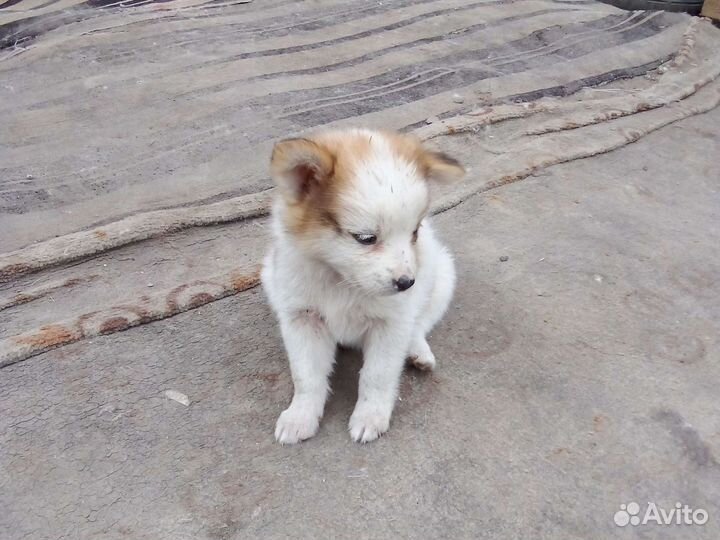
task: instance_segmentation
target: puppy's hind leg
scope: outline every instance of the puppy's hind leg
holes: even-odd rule
[[[412,365],[421,370],[433,370],[436,365],[436,359],[426,340],[426,336],[446,312],[453,294],[456,278],[454,263],[451,256],[444,247],[441,247],[438,254],[436,270],[435,281],[432,292],[426,306],[422,309],[418,319],[408,354],[408,360]]]

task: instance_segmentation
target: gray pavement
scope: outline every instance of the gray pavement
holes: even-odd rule
[[[334,393],[318,436],[300,446],[282,447],[273,442],[272,426],[291,396],[291,383],[277,327],[258,288],[158,322],[72,344],[2,369],[0,379],[0,538],[226,539],[273,538],[569,538],[717,539],[720,535],[720,423],[718,404],[720,345],[720,181],[717,170],[720,147],[720,108],[670,125],[614,152],[541,170],[536,175],[471,198],[436,217],[437,227],[456,255],[459,269],[458,292],[449,314],[430,339],[440,365],[433,375],[407,371],[390,432],[374,444],[352,444],[347,433],[360,360],[355,352],[341,352],[333,382]],[[614,525],[613,514],[630,501],[671,509],[677,501],[709,512],[706,525]],[[482,137],[465,135],[452,139],[472,168],[480,168]],[[165,397],[166,390],[182,391],[192,402],[187,407]]]

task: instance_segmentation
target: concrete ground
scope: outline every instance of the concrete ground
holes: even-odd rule
[[[3,369],[0,387],[0,469],[0,538],[183,538],[192,539],[301,538],[576,538],[713,539],[720,537],[720,419],[718,405],[720,342],[720,179],[716,170],[720,146],[720,108],[664,127],[633,144],[604,155],[552,167],[522,181],[473,197],[436,217],[437,227],[456,255],[460,273],[457,294],[449,314],[430,340],[440,364],[435,374],[406,372],[390,432],[374,444],[351,443],[345,427],[355,398],[359,358],[355,353],[341,352],[332,384],[334,391],[318,436],[300,446],[282,447],[272,441],[273,423],[291,396],[291,383],[278,331],[260,290],[256,288],[159,322],[69,345]],[[706,525],[614,525],[613,515],[630,502],[670,509],[678,502],[709,513]],[[188,395],[189,407],[164,397],[168,389]]]

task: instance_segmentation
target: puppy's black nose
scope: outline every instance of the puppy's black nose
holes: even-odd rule
[[[415,280],[407,276],[404,275],[399,278],[395,280],[393,280],[393,284],[395,288],[399,291],[404,291],[410,288],[414,284]]]

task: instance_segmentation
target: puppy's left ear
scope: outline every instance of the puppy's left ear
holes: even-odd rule
[[[423,175],[429,180],[444,183],[449,183],[461,179],[465,174],[465,169],[457,160],[444,153],[423,149],[419,157],[420,168]]]

